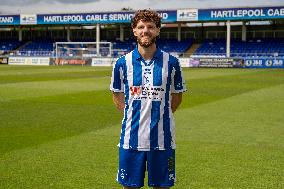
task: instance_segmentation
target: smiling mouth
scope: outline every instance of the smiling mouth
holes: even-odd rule
[[[152,36],[148,35],[144,35],[141,37],[146,37],[150,38]]]
[[[143,36],[142,39],[146,40],[150,40],[152,38],[149,36]]]
[[[137,40],[140,45],[144,47],[148,47],[152,45],[154,42],[155,44],[156,38],[154,38],[148,35],[143,35],[145,36],[138,37]]]

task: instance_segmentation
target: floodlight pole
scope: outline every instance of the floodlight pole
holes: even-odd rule
[[[242,41],[246,41],[246,30],[247,30],[246,26],[246,22],[244,20],[242,23]]]
[[[22,38],[23,35],[21,34],[23,34],[22,29],[20,26],[18,33],[18,39],[21,43],[22,41],[23,36]]]
[[[70,42],[71,41],[70,38],[70,26],[67,26],[67,41]]]
[[[58,67],[58,55],[56,54],[58,54],[57,41],[55,44],[55,65],[56,63]]]
[[[120,28],[120,41],[123,42],[124,40],[124,27],[121,23]]]
[[[230,21],[229,19],[226,23],[227,27],[227,39],[226,37],[227,42],[226,45],[227,43],[226,48],[226,57],[230,57],[230,44],[231,40],[230,42],[231,34],[231,26]]]
[[[181,23],[178,23],[178,37],[177,35],[178,39],[178,42],[182,41],[181,40]]]
[[[100,24],[96,24],[96,50],[97,56],[100,56],[100,50],[99,52],[100,47],[100,43],[99,45],[100,39]]]

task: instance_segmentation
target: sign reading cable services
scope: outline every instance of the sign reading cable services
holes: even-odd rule
[[[200,21],[227,20],[236,20],[257,19],[267,19],[284,18],[284,7],[263,7],[261,8],[242,8],[222,9],[199,9],[198,14],[198,20]]]
[[[40,24],[91,24],[100,23],[104,24],[113,23],[130,23],[131,19],[134,15],[134,12],[109,12],[107,13],[97,13],[75,14],[55,14],[43,15],[41,14],[37,16],[37,23]],[[162,18],[162,22],[175,22],[176,20],[176,11],[158,11],[159,14]]]

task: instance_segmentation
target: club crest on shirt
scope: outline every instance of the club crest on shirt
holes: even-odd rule
[[[149,77],[144,75],[144,85],[146,85],[150,83],[150,81]]]

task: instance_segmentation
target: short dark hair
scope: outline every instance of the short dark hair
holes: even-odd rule
[[[161,27],[161,18],[157,12],[152,10],[145,9],[143,10],[139,10],[136,12],[131,20],[131,24],[132,28],[134,28],[138,25],[137,24],[140,20],[146,22],[151,22],[155,23],[156,27],[159,28]]]

